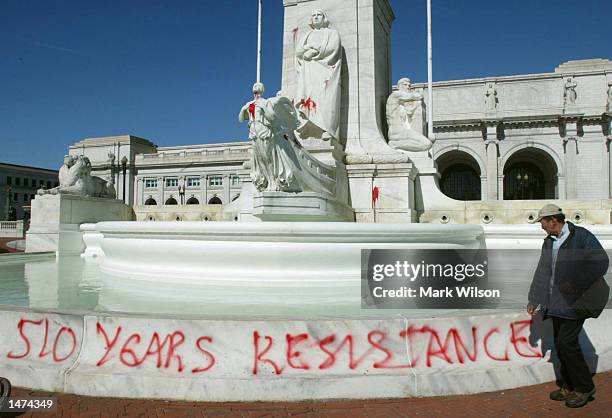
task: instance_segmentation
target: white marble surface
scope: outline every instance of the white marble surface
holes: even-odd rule
[[[280,192],[266,192],[255,194],[253,201],[253,215],[258,218],[264,221],[307,222],[354,222],[354,210],[349,206],[339,201],[333,196],[326,193],[302,192],[297,194]]]
[[[417,222],[416,201],[416,185],[417,171],[413,164],[409,163],[401,164],[357,164],[347,166],[351,196],[351,204],[355,209],[357,223],[412,223]],[[373,199],[373,191],[376,186],[380,192],[375,205]]]
[[[267,320],[252,318],[248,320],[215,318],[205,319],[157,318],[153,316],[101,315],[86,314],[82,317],[2,310],[0,325],[0,355],[27,353],[24,337],[31,343],[30,352],[23,358],[0,362],[0,374],[9,378],[17,386],[96,396],[216,401],[270,401],[332,399],[361,399],[477,393],[539,383],[554,380],[553,366],[549,363],[549,325],[536,319],[532,325],[527,314],[507,311],[498,313],[482,312],[462,315],[415,318],[397,316],[385,319]],[[600,319],[587,321],[585,328],[589,342],[583,341],[591,363],[593,350],[598,354],[597,372],[612,369],[612,345],[607,324],[612,315],[607,310]],[[23,337],[19,333],[19,320],[40,321],[40,326],[25,321]],[[62,328],[55,351],[59,363],[53,360],[54,340]],[[45,320],[49,320],[48,340],[45,346]],[[78,343],[76,349],[69,357],[74,341]]]
[[[32,210],[32,216],[29,229],[26,235],[26,252],[57,251],[64,253],[80,253],[85,249],[79,229],[79,225],[83,223],[116,220],[130,221],[134,218],[133,209],[119,200],[88,197],[64,194],[38,196],[31,202]]]
[[[319,300],[336,299],[345,303],[359,303],[362,248],[482,248],[485,242],[481,226],[464,225],[448,226],[417,224],[361,224],[349,222],[259,222],[255,223],[225,222],[206,223],[194,222],[103,222],[96,224],[96,231],[104,235],[100,246],[105,255],[100,269],[111,277],[120,277],[126,292],[139,287],[146,288],[147,283],[173,283],[183,285],[191,284],[201,289],[210,288],[227,290],[228,295],[235,304],[251,302],[252,294],[257,294],[258,302],[275,304],[280,299],[283,304],[315,303]],[[270,292],[259,292],[264,288],[271,288]]]
[[[0,363],[0,375],[8,378],[16,386],[35,388],[52,392],[64,390],[64,378],[66,373],[75,363],[81,350],[83,334],[83,318],[75,315],[63,314],[30,312],[26,310],[11,310],[4,306],[0,312],[0,355],[2,359]]]

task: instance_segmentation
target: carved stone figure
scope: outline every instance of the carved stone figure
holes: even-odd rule
[[[49,194],[73,194],[87,197],[116,198],[116,192],[113,184],[99,177],[91,175],[91,162],[86,156],[68,156],[64,156],[64,164],[59,171],[59,186],[48,190],[40,189],[36,192],[40,195]]]
[[[493,83],[488,83],[487,86],[485,93],[485,107],[487,111],[492,111],[496,110],[498,102],[497,93],[495,86]]]
[[[336,30],[329,28],[329,22],[321,8],[312,12],[309,26],[312,30],[299,40],[295,49],[296,58],[295,63],[297,83],[297,89],[295,97],[295,105],[304,126],[310,122],[318,127],[324,140],[330,137],[338,138],[340,114],[340,83],[342,60],[342,52],[340,36]]]
[[[398,90],[391,93],[387,101],[386,108],[386,113],[389,130],[388,133],[389,141],[389,145],[397,149],[414,152],[417,151],[424,151],[430,149],[432,145],[432,141],[422,134],[412,128],[413,120],[417,108],[422,105],[423,96],[419,93],[412,90],[410,78],[403,78],[398,81]]]
[[[254,185],[258,191],[277,191],[292,192],[311,191],[333,193],[335,184],[334,180],[324,174],[325,170],[330,170],[311,156],[302,148],[293,131],[299,124],[297,114],[292,102],[286,97],[263,98],[264,88],[263,83],[255,83],[253,87],[254,100],[244,105],[241,110],[239,116],[239,122],[248,121],[249,131],[249,137],[253,143],[251,171],[251,177]]]
[[[573,106],[576,104],[577,94],[575,89],[577,85],[575,81],[570,77],[568,77],[564,86],[564,106]]]
[[[608,112],[612,112],[612,81],[608,81],[607,100],[607,107],[606,107]]]

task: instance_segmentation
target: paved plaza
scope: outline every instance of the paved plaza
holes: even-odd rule
[[[609,417],[612,409],[612,371],[596,375],[594,379],[597,386],[596,399],[583,408],[577,409],[566,408],[563,402],[548,401],[548,393],[555,389],[555,385],[550,383],[509,390],[466,396],[456,396],[417,398],[393,400],[276,403],[241,403],[237,402],[215,403],[172,402],[105,398],[93,398],[62,394],[52,394],[15,388],[12,396],[58,396],[58,408],[55,416],[96,418],[125,417],[281,417],[287,416],[304,418],[325,417],[377,418],[404,417],[445,417],[449,416],[496,417]],[[46,414],[29,412],[20,416],[25,417],[43,416]]]

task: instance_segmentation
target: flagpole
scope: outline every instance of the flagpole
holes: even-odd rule
[[[258,5],[258,32],[257,65],[257,82],[260,83],[261,81],[261,64],[262,42],[262,0],[259,0]]]
[[[433,75],[432,38],[432,21],[431,0],[427,0],[427,18],[428,34],[427,38],[428,48],[428,105],[427,109],[428,131],[428,137],[430,140],[434,140],[433,125],[433,88],[432,83]]]

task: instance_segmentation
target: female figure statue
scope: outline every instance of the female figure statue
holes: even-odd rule
[[[292,192],[313,191],[334,194],[335,179],[324,174],[332,169],[325,166],[305,151],[297,140],[293,132],[299,124],[295,108],[288,98],[279,96],[268,99],[263,98],[264,88],[263,83],[255,83],[253,87],[254,99],[243,106],[239,115],[240,122],[248,121],[249,131],[249,138],[253,142],[251,176],[254,185],[258,191],[275,191]]]

